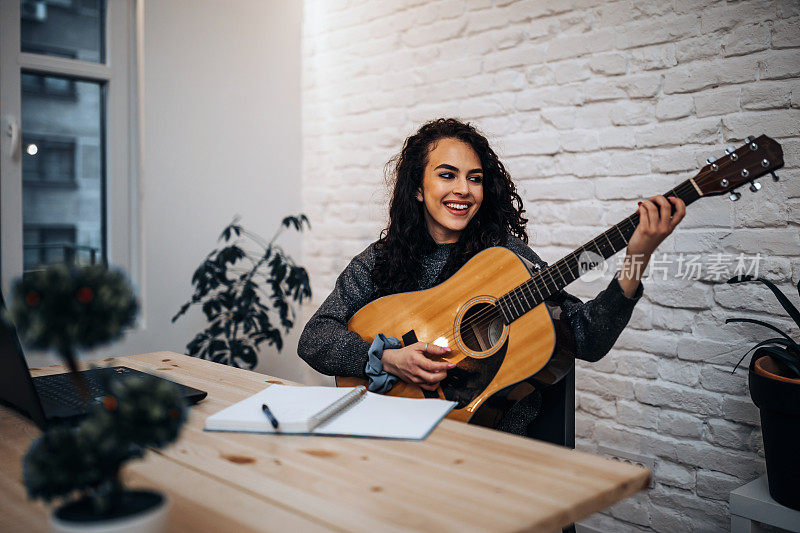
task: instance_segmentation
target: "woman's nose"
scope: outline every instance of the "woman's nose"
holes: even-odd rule
[[[469,187],[468,182],[466,178],[459,178],[455,181],[454,188],[454,192],[464,195],[467,195],[469,192]]]

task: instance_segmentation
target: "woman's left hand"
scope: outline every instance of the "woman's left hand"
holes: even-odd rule
[[[648,258],[662,241],[671,233],[684,217],[686,212],[686,205],[682,199],[671,196],[667,199],[663,196],[655,196],[646,201],[640,203],[638,211],[640,221],[627,245],[627,255],[642,258]],[[675,208],[675,214],[671,213],[673,204]]]
[[[619,284],[624,293],[628,298],[633,297],[652,254],[657,247],[675,228],[685,216],[686,208],[684,201],[675,197],[656,196],[644,202],[640,202],[639,209],[639,222],[628,244],[624,264],[617,276]],[[672,206],[676,208],[672,214]]]

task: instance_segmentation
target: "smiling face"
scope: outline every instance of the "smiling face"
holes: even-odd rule
[[[478,211],[483,200],[483,171],[479,157],[468,143],[452,138],[446,138],[438,140],[428,155],[428,160],[424,170],[422,186],[417,192],[417,200],[423,203],[425,218],[428,230],[434,241],[440,244],[457,242],[461,233]]]

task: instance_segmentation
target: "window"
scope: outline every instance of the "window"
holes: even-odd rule
[[[23,152],[23,184],[28,186],[59,185],[75,186],[75,170],[76,144],[74,139],[50,137],[34,137],[23,132],[22,142]]]
[[[136,0],[0,0],[0,64],[4,66],[0,84],[0,108],[2,112],[2,138],[0,190],[0,272],[3,290],[7,290],[12,279],[43,264],[62,261],[99,262],[103,260],[123,268],[137,282],[135,221],[136,163],[136,101],[134,97]]]
[[[105,16],[106,0],[22,0],[20,6],[20,47],[22,52],[51,55],[101,63],[105,63]]]
[[[55,225],[51,226],[24,226],[24,270],[28,271],[43,265],[54,262],[73,262],[84,263],[75,255],[78,251],[76,247],[76,227],[68,225],[60,226]],[[96,252],[90,252],[90,256],[95,256]]]
[[[76,83],[73,79],[49,76],[44,76],[28,73],[22,73],[21,78],[21,84],[24,97],[28,95],[34,95],[58,97],[73,100],[77,98]]]

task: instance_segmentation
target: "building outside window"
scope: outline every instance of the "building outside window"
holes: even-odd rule
[[[69,262],[79,260],[75,256],[78,251],[76,247],[76,226],[24,226],[24,268],[26,272],[46,264],[56,262]]]
[[[76,186],[76,143],[74,138],[61,138],[41,136],[35,137],[23,132],[22,142],[23,150],[23,185],[34,187],[46,185],[53,185]]]
[[[135,266],[134,204],[130,199],[135,192],[135,103],[133,78],[135,0],[0,0],[0,64],[4,65],[0,88],[3,135],[0,228],[2,239],[0,262],[3,289],[7,289],[12,278],[53,261],[108,261],[131,272]]]

